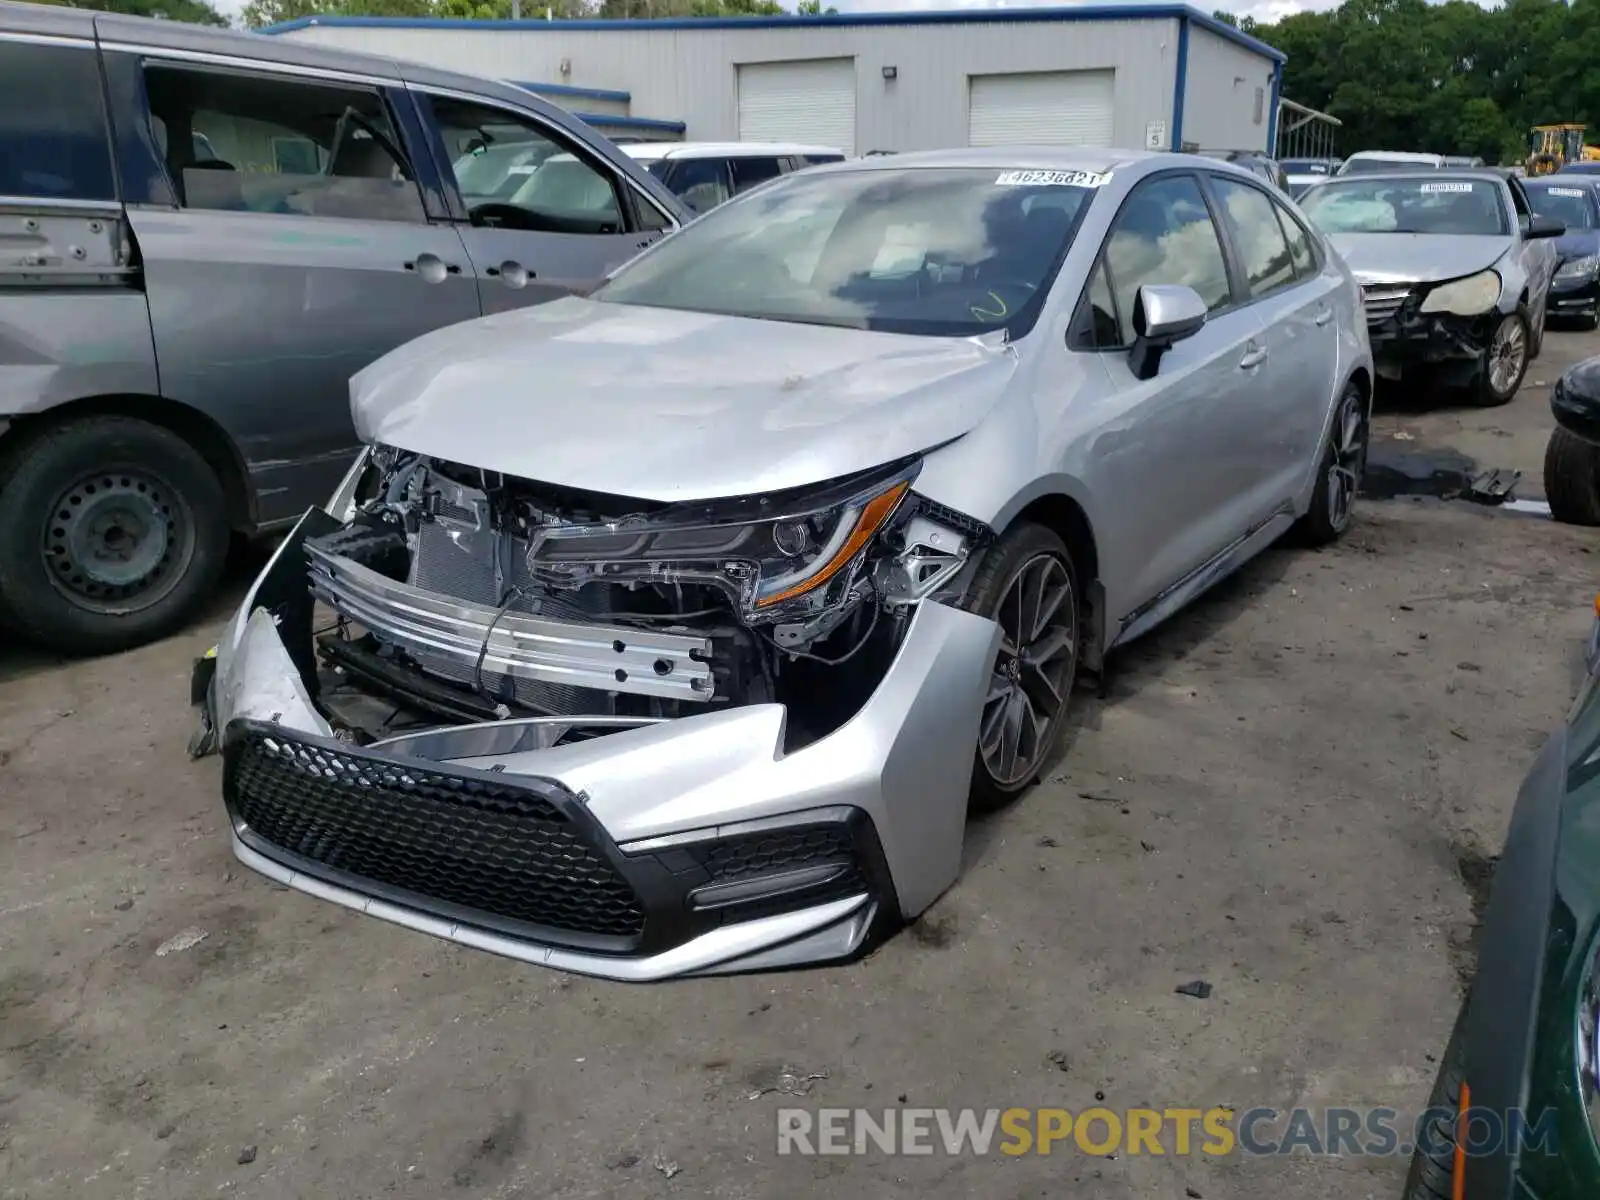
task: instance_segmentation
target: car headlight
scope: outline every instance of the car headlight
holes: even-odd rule
[[[870,548],[900,508],[921,465],[919,461],[784,495],[680,505],[661,513],[608,525],[576,525],[539,529],[527,559],[533,577],[571,586],[587,578],[623,583],[634,581],[694,581],[716,584],[732,595],[747,621],[777,621],[780,614],[827,605],[836,585],[847,586]]]
[[[1420,313],[1447,313],[1460,316],[1474,316],[1487,312],[1498,302],[1501,292],[1501,278],[1494,270],[1486,270],[1475,275],[1434,287],[1427,293],[1420,306]]]
[[[1560,264],[1555,274],[1555,278],[1563,280],[1576,280],[1591,277],[1600,271],[1600,255],[1590,254],[1568,259]]]

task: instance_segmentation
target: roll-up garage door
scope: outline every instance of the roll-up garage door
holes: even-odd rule
[[[738,124],[740,140],[797,142],[836,147],[853,156],[855,137],[855,66],[852,58],[777,62],[738,65]]]
[[[1113,110],[1114,70],[972,75],[969,93],[969,145],[978,146],[1017,144],[1079,145],[1109,148],[1113,143]]]

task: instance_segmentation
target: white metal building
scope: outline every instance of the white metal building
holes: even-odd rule
[[[515,81],[577,112],[608,133],[696,140],[798,141],[836,146],[850,153],[1009,143],[1271,151],[1274,141],[1284,55],[1186,4],[1125,3],[1071,7],[856,13],[847,15],[636,20],[491,21],[313,17],[272,27],[265,32]]]

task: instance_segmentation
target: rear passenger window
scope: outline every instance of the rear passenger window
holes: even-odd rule
[[[115,196],[108,131],[96,50],[91,46],[43,45],[0,41],[0,196],[111,201]]]
[[[422,223],[425,219],[421,196],[377,91],[265,76],[213,72],[151,64],[145,71],[154,135],[185,209]]]
[[[1195,290],[1213,313],[1231,302],[1230,284],[1218,233],[1196,180],[1188,175],[1155,179],[1136,188],[1119,213],[1103,257],[1115,303],[1123,346],[1133,344],[1132,315],[1138,288],[1146,284],[1187,285]]]
[[[1300,223],[1281,206],[1275,205],[1280,224],[1285,234],[1296,278],[1307,279],[1317,274],[1318,267],[1308,234]]]
[[[775,157],[742,157],[731,160],[734,188],[734,194],[738,194],[779,175],[782,169],[779,159]]]
[[[694,211],[703,213],[727,201],[731,194],[727,163],[720,159],[691,159],[674,160],[675,166],[671,176],[671,189]]]
[[[1220,199],[1253,296],[1260,296],[1293,281],[1295,272],[1288,245],[1276,214],[1276,205],[1265,193],[1254,187],[1224,178],[1214,177],[1212,182]]]

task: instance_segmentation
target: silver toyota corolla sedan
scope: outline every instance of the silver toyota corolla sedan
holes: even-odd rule
[[[309,512],[257,581],[197,683],[206,716],[199,749],[221,738],[234,853],[246,864],[293,887],[414,928],[519,959],[635,981],[845,958],[928,906],[956,879],[968,809],[1001,804],[1037,780],[1066,715],[1075,680],[1296,525],[1315,543],[1345,530],[1365,456],[1372,368],[1357,290],[1348,270],[1277,192],[1227,163],[1174,155],[1030,149],[893,155],[799,173],[719,208],[621,268],[593,295],[471,321],[423,337],[379,360],[352,381],[353,416],[368,449],[327,507]]]

